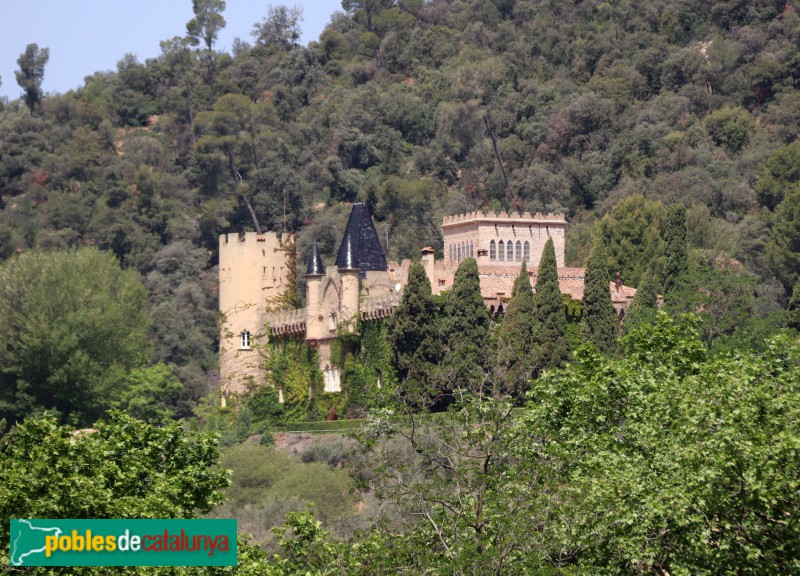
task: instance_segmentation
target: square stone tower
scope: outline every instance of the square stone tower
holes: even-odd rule
[[[267,343],[266,314],[281,308],[287,291],[293,291],[294,235],[284,234],[248,232],[244,234],[222,234],[219,239],[219,306],[223,318],[220,339],[220,381],[223,403],[226,394],[246,392],[248,385],[264,383],[264,347]]]
[[[564,267],[566,221],[563,214],[497,213],[474,212],[444,218],[442,226],[444,241],[444,260],[452,266],[456,266],[464,259],[471,257],[476,259],[479,267],[505,267],[519,269],[522,261],[526,262],[529,270],[537,269],[547,238],[553,239],[558,267]]]

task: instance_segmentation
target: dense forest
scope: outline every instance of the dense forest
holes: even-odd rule
[[[328,260],[336,248],[350,201],[369,203],[382,235],[388,234],[390,258],[416,257],[421,246],[441,247],[438,226],[441,216],[479,208],[566,212],[570,224],[568,264],[584,265],[595,232],[608,241],[610,274],[620,270],[624,282],[637,286],[647,262],[662,266],[665,205],[681,201],[687,208],[689,246],[705,270],[733,270],[753,281],[752,315],[763,317],[784,307],[800,270],[797,205],[800,156],[800,13],[787,0],[736,1],[574,2],[372,0],[344,2],[316,42],[300,47],[301,10],[272,6],[229,54],[215,50],[216,35],[224,25],[224,1],[195,2],[196,17],[162,44],[162,55],[141,63],[131,54],[121,56],[116,71],[95,74],[67,94],[41,94],[35,80],[46,73],[46,47],[19,51],[25,97],[3,105],[0,118],[0,259],[29,249],[60,250],[89,245],[113,252],[125,268],[138,270],[151,296],[153,359],[170,364],[194,400],[206,390],[215,364],[217,322],[214,290],[217,234],[254,228],[245,197],[263,229],[297,231],[301,255],[314,239]]]
[[[0,479],[14,490],[0,491],[0,518],[19,513],[118,515],[103,499],[124,490],[112,465],[71,502],[28,490],[37,473],[24,463],[73,461],[87,476],[123,427],[127,442],[157,454],[182,433],[172,420],[194,416],[192,427],[219,432],[226,446],[290,420],[325,417],[326,407],[277,403],[273,389],[258,391],[238,413],[220,413],[214,401],[219,323],[216,294],[218,234],[255,229],[296,232],[299,266],[313,241],[331,262],[353,201],[367,203],[392,259],[415,258],[424,245],[441,252],[440,217],[477,209],[564,212],[567,218],[567,265],[588,266],[586,297],[578,307],[559,299],[554,259],[545,253],[536,295],[518,281],[504,319],[486,315],[468,259],[456,275],[458,298],[432,297],[423,272],[413,266],[403,303],[392,321],[364,328],[344,372],[353,386],[339,410],[368,418],[356,438],[359,454],[344,456],[351,445],[316,443],[301,454],[315,470],[318,517],[339,523],[358,506],[340,496],[351,487],[370,497],[370,514],[331,536],[302,507],[301,473],[283,459],[284,475],[255,466],[260,458],[280,458],[269,445],[234,446],[222,457],[235,471],[226,510],[266,533],[267,509],[293,512],[271,540],[275,558],[242,540],[241,574],[418,573],[756,574],[798,572],[800,545],[796,518],[800,299],[800,5],[792,0],[529,1],[513,0],[344,0],[316,42],[299,46],[302,10],[272,5],[228,54],[215,47],[224,22],[224,0],[193,0],[194,18],[145,63],[123,54],[115,71],[94,74],[67,94],[42,94],[48,48],[20,46],[20,100],[0,102],[0,417],[20,425],[0,438]],[[161,513],[184,516],[211,510],[227,480],[210,471],[219,460],[205,435],[184,431],[199,451],[167,471],[160,460],[136,462],[132,477],[151,467],[164,476],[127,513],[146,518],[172,499],[170,475],[201,474],[208,488]],[[268,361],[268,370],[305,390],[315,377],[307,350],[288,346]],[[623,282],[641,288],[624,326],[615,324],[605,292],[618,271]],[[108,418],[85,444],[71,442],[65,426],[91,426]],[[276,486],[296,486],[299,496],[290,507],[273,499]],[[378,368],[391,386],[369,390]],[[336,475],[348,461],[356,486]],[[55,416],[21,420],[48,408]],[[380,507],[390,501],[413,516]]]

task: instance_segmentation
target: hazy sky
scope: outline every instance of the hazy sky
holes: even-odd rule
[[[13,74],[18,68],[16,60],[30,42],[50,49],[50,58],[46,68],[43,89],[47,92],[62,92],[82,86],[84,77],[98,71],[115,70],[117,62],[127,53],[135,54],[140,62],[160,54],[160,41],[185,35],[185,24],[193,17],[191,0],[0,0],[0,95],[15,99],[22,93]],[[301,6],[304,10],[302,45],[316,40],[333,12],[342,8],[340,0],[280,0],[260,2],[251,0],[228,0],[224,14],[227,24],[217,43],[217,49],[230,51],[233,39],[237,37],[252,43],[251,32],[254,24],[264,18],[270,5]]]

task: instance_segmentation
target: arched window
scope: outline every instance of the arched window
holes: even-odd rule
[[[507,246],[507,260],[509,261],[513,261],[513,245],[512,241],[508,241]]]
[[[454,258],[454,248],[452,244],[449,245],[449,250],[450,260],[452,261]]]
[[[529,241],[526,240],[524,243],[523,252],[523,258],[526,262],[530,262],[530,246]]]
[[[505,248],[504,241],[500,240],[502,241],[499,241],[499,254],[498,259],[502,261],[503,260],[505,259]]]
[[[496,245],[495,240],[491,240],[490,242],[489,253],[490,260],[492,261],[496,260]]]
[[[515,246],[515,260],[517,261],[521,261],[522,257],[522,246],[521,241],[517,240]]]
[[[469,257],[474,257],[474,245],[472,240],[470,240],[469,247]]]
[[[251,349],[251,333],[246,330],[241,333],[241,344],[240,349]]]

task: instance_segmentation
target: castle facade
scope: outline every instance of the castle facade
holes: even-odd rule
[[[359,321],[366,322],[391,316],[399,304],[411,261],[387,262],[366,204],[354,204],[334,265],[325,266],[314,243],[305,266],[306,304],[305,308],[275,311],[287,291],[295,290],[290,252],[295,239],[289,235],[264,234],[224,235],[220,238],[220,310],[224,318],[220,346],[220,374],[223,399],[227,394],[244,392],[250,384],[261,385],[265,382],[264,349],[269,338],[301,338],[318,351],[326,392],[341,391],[341,368],[331,354],[333,341],[343,332],[354,332]],[[585,269],[564,267],[566,221],[563,214],[497,213],[474,212],[445,218],[442,224],[444,259],[436,260],[433,248],[422,248],[420,260],[430,281],[433,294],[440,294],[450,289],[459,263],[466,258],[475,258],[478,264],[481,292],[484,302],[493,314],[501,314],[511,295],[514,283],[524,261],[535,291],[538,265],[547,239],[553,238],[557,261],[560,291],[576,300],[582,300]],[[635,289],[610,281],[612,303],[621,316],[635,294]]]

